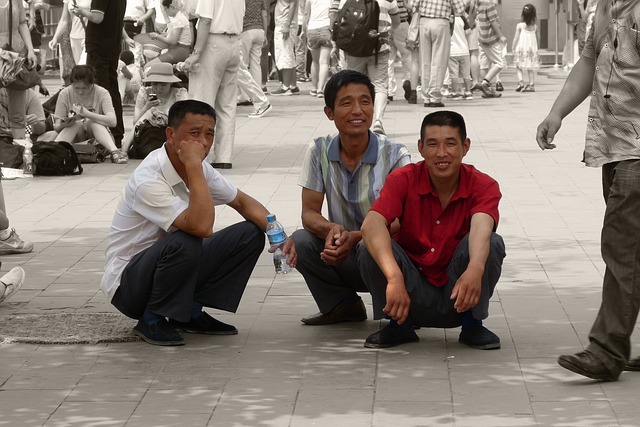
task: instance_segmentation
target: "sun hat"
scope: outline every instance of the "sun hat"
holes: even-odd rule
[[[147,77],[143,79],[143,82],[148,83],[152,82],[167,83],[174,83],[182,81],[173,74],[173,68],[171,64],[162,62],[156,62],[150,66],[147,73]]]

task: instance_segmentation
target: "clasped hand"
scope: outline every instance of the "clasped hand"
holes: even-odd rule
[[[334,225],[330,230],[325,239],[325,247],[320,256],[321,258],[326,264],[335,266],[339,265],[347,259],[355,243],[357,243],[349,231],[345,230],[341,225]]]

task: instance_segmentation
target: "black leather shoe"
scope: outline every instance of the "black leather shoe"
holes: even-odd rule
[[[363,347],[370,348],[388,348],[397,346],[403,344],[414,342],[418,342],[419,338],[413,328],[400,327],[396,325],[390,324],[377,332],[370,335],[366,340]]]
[[[636,357],[628,361],[624,369],[626,371],[640,371],[640,357]]]
[[[177,346],[186,344],[181,334],[169,325],[169,323],[164,319],[154,324],[148,324],[142,320],[139,320],[137,324],[133,329],[133,333],[141,338],[147,343],[160,346]]]
[[[325,314],[319,313],[315,315],[301,319],[302,322],[308,325],[326,325],[344,322],[359,322],[367,319],[367,313],[363,302],[360,297],[357,301],[347,306],[343,306],[339,304],[329,312]]]
[[[407,101],[409,101],[411,96],[412,89],[411,84],[409,80],[405,80],[403,83],[404,97]]]
[[[232,169],[232,163],[213,163],[211,164],[214,168],[219,169]]]
[[[238,333],[238,330],[232,325],[226,324],[214,318],[204,311],[202,315],[194,319],[192,319],[188,322],[180,322],[170,319],[169,324],[175,329],[181,330],[187,333],[211,335],[234,335]]]
[[[617,376],[612,375],[601,360],[591,352],[587,351],[583,351],[573,355],[562,355],[558,357],[557,363],[564,368],[576,373],[592,379],[606,381],[613,381],[617,380]]]
[[[459,342],[474,348],[486,350],[491,349],[498,349],[501,347],[500,338],[495,334],[482,325],[477,325],[472,327],[463,329],[459,336]]]
[[[411,90],[411,93],[409,97],[408,102],[410,104],[417,104],[417,91],[415,90]]]

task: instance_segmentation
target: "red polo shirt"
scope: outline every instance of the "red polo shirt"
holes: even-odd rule
[[[470,232],[471,217],[476,213],[485,213],[491,216],[497,226],[499,218],[498,206],[501,196],[498,183],[493,179],[470,165],[462,164],[459,185],[445,209],[443,210],[437,194],[431,183],[426,165],[424,161],[414,164],[410,164],[391,173],[387,178],[380,195],[371,208],[386,218],[390,225],[397,217],[400,221],[401,227],[395,239],[430,283],[436,286],[444,286],[447,282],[447,270],[456,248],[461,239]]]

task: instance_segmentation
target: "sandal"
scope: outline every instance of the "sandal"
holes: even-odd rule
[[[119,150],[115,150],[110,153],[111,162],[115,164],[127,164],[128,162],[128,157],[126,154]]]
[[[318,90],[317,93],[317,95],[315,95],[319,98],[324,98],[324,92],[322,90]]]
[[[311,90],[310,90],[309,94],[314,97],[317,96],[317,90],[313,89]]]
[[[524,86],[522,81],[519,81],[517,86],[515,90],[517,92],[523,91],[521,90],[525,88],[525,86]]]
[[[535,92],[535,88],[534,84],[527,84],[522,91],[523,92]]]
[[[0,303],[4,302],[7,299],[16,293],[22,286],[25,280],[25,274],[24,270],[20,267],[15,267],[6,274],[0,278],[0,280],[5,287],[5,290],[2,296],[0,296]]]

